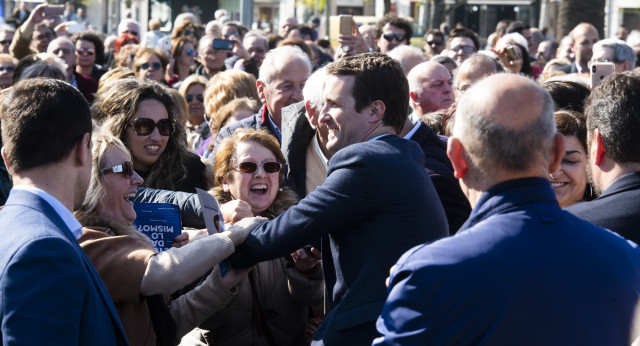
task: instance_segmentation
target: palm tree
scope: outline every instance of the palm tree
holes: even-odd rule
[[[562,0],[559,7],[556,28],[556,37],[558,40],[569,33],[576,25],[582,22],[590,23],[598,29],[600,37],[604,37],[604,24],[605,14],[604,12],[606,0]]]

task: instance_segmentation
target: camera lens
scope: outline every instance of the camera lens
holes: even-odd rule
[[[594,64],[592,67],[592,73],[596,73],[596,67]]]

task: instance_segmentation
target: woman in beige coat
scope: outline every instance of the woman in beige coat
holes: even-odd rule
[[[135,195],[137,187],[142,184],[142,180],[133,169],[130,153],[120,140],[106,133],[94,133],[92,142],[93,160],[92,174],[87,195],[83,204],[76,216],[83,226],[83,234],[78,240],[104,282],[115,305],[129,341],[131,345],[173,345],[185,334],[214,312],[222,308],[237,292],[236,284],[247,273],[230,270],[223,280],[220,276],[219,269],[214,269],[204,282],[191,291],[172,302],[168,301],[168,295],[199,278],[235,251],[235,246],[242,242],[246,234],[226,232],[212,235],[178,248],[173,248],[161,253],[155,252],[148,238],[131,226],[136,214],[129,199]]]

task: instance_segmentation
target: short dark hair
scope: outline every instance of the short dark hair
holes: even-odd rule
[[[413,34],[413,29],[411,23],[406,19],[399,17],[393,13],[388,13],[377,23],[376,30],[376,39],[378,39],[382,36],[382,32],[383,28],[387,23],[391,25],[395,26],[405,31],[405,36],[408,43]]]
[[[523,31],[532,28],[527,24],[521,21],[514,21],[509,24],[505,30],[505,33],[512,33],[516,32],[517,33],[522,34]]]
[[[426,41],[428,35],[439,36],[444,42],[444,33],[436,29],[432,29],[428,31],[427,31],[424,36],[424,40]]]
[[[354,56],[346,57],[331,64],[327,65],[327,73],[331,75],[354,76],[355,80],[352,92],[355,102],[355,110],[359,112],[365,107],[377,100],[383,101],[386,109],[382,122],[385,126],[392,126],[399,134],[407,118],[409,101],[409,86],[402,67],[399,62],[383,53],[367,53]]]
[[[584,103],[590,93],[589,89],[585,86],[577,82],[569,81],[556,80],[554,81],[547,81],[542,86],[549,91],[553,99],[556,109],[561,110],[566,110],[580,113],[584,113]]]
[[[640,162],[640,119],[638,115],[640,111],[640,76],[633,72],[626,72],[609,75],[597,87],[593,89],[586,103],[585,112],[587,118],[588,140],[590,144],[592,134],[595,129],[600,129],[605,154],[617,163],[634,162]]]
[[[72,41],[75,45],[78,40],[82,40],[87,41],[93,43],[95,47],[96,59],[95,63],[102,65],[104,64],[104,45],[103,41],[100,36],[94,33],[89,32],[85,32],[73,36]]]
[[[65,159],[85,134],[92,132],[92,122],[88,103],[79,91],[66,82],[48,78],[36,78],[18,82],[4,97],[0,106],[0,114],[2,114],[2,136],[6,153],[13,172],[20,172],[51,163],[59,162]]]
[[[588,152],[586,140],[587,136],[586,117],[582,114],[577,112],[566,110],[559,110],[554,113],[558,133],[567,136],[573,136],[577,138],[582,146],[585,152]]]
[[[480,47],[479,41],[478,37],[475,32],[470,29],[462,27],[463,28],[456,28],[452,30],[451,29],[447,43],[447,48],[450,48],[450,44],[453,38],[460,37],[466,37],[472,40],[473,43],[475,48],[475,51],[478,51]]]

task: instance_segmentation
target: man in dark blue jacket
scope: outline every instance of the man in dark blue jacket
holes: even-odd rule
[[[258,226],[231,258],[234,266],[246,267],[262,261],[286,255],[318,239],[322,239],[322,256],[328,307],[330,311],[314,335],[313,345],[368,345],[376,336],[375,321],[381,310],[387,295],[384,282],[390,268],[400,255],[413,246],[448,235],[447,220],[433,185],[423,165],[424,154],[416,143],[398,137],[407,117],[409,92],[407,82],[400,63],[381,53],[368,53],[343,59],[327,66],[327,77],[324,90],[324,103],[319,120],[329,128],[327,149],[332,152],[326,181],[294,206],[273,220]]]
[[[528,78],[511,74],[489,76],[471,88],[462,98],[457,109],[456,120],[447,151],[456,175],[473,208],[469,219],[454,236],[414,248],[401,257],[390,277],[389,296],[376,326],[383,336],[375,340],[374,345],[475,345],[482,344],[505,345],[629,345],[634,311],[640,292],[640,251],[636,245],[611,232],[579,219],[559,207],[547,177],[561,162],[565,150],[563,136],[556,133],[552,100],[549,93]]]
[[[628,72],[610,76],[595,88],[588,99],[585,111],[587,118],[589,157],[588,167],[592,185],[600,196],[595,200],[570,206],[567,210],[577,216],[595,224],[609,229],[636,243],[640,242],[640,183],[640,136],[638,132],[640,128],[640,77],[636,74]]]

